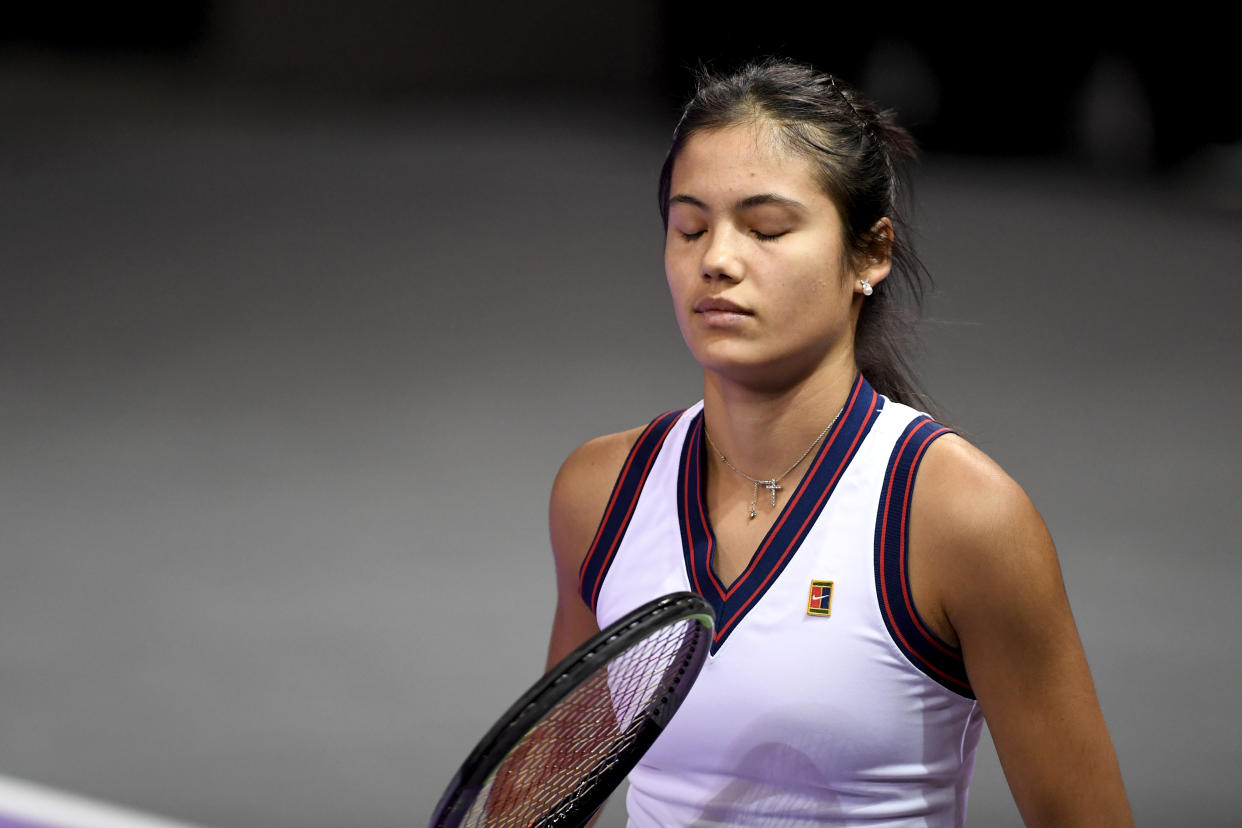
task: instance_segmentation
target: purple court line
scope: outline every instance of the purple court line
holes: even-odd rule
[[[12,818],[0,814],[0,828],[56,828],[45,823],[35,823],[23,821],[18,821]]]

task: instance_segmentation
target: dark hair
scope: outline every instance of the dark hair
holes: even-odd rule
[[[887,111],[882,111],[837,79],[805,65],[769,57],[725,76],[699,71],[697,90],[682,113],[659,178],[659,209],[667,229],[671,180],[674,162],[685,143],[694,134],[750,122],[771,124],[774,137],[786,148],[809,159],[818,170],[819,183],[833,201],[841,217],[846,244],[855,259],[884,254],[892,256],[891,272],[863,302],[855,337],[855,358],[861,371],[876,390],[897,401],[925,408],[930,402],[914,375],[908,356],[929,276],[910,244],[904,215],[908,200],[909,168],[918,155],[915,142]],[[893,238],[875,232],[876,223],[886,216],[894,227]]]

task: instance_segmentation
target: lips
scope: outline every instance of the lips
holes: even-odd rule
[[[692,309],[697,313],[719,312],[751,315],[752,312],[728,300],[718,297],[707,297],[696,302]]]

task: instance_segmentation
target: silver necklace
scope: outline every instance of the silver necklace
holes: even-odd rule
[[[768,479],[757,479],[743,472],[733,465],[714,444],[707,429],[705,419],[703,427],[705,438],[711,448],[725,465],[734,472],[752,483],[752,499],[749,509],[749,519],[754,519],[757,515],[756,509],[758,488],[762,486],[769,490],[771,507],[776,507],[776,492],[784,488],[779,485],[779,481],[796,469],[815,447],[827,434],[839,418],[844,408],[842,408],[823,431],[819,434],[793,464],[781,474]]]

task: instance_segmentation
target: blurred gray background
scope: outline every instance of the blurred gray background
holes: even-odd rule
[[[921,250],[938,283],[923,330],[925,379],[950,420],[1024,484],[1049,524],[1140,825],[1234,825],[1242,674],[1234,599],[1242,580],[1237,481],[1242,231],[1242,144],[1222,34],[1139,27],[997,30],[972,50],[908,17],[879,28],[859,15],[810,25],[720,14],[705,22],[671,3],[426,4],[203,0],[156,13],[133,7],[23,9],[0,40],[0,773],[217,828],[323,828],[422,825],[457,765],[497,714],[540,673],[555,595],[546,536],[546,497],[558,464],[579,442],[697,400],[701,376],[682,345],[664,291],[655,181],[691,64],[774,51],[814,61],[893,105],[929,147],[917,180]],[[972,795],[971,826],[1020,824],[989,743],[983,746]],[[603,824],[624,824],[617,801]]]

